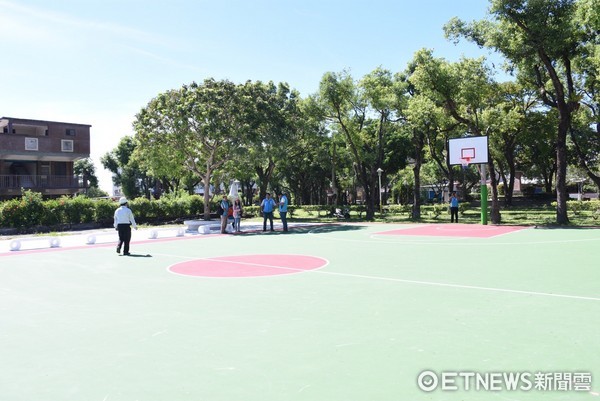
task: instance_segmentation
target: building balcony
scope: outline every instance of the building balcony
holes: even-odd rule
[[[27,189],[35,192],[39,192],[45,195],[62,195],[75,194],[81,192],[85,187],[83,177],[79,176],[51,175],[0,175],[0,196],[17,196],[21,194],[21,189]]]

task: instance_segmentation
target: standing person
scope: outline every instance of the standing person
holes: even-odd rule
[[[451,222],[453,223],[456,218],[456,223],[458,223],[458,218],[459,202],[455,192],[452,192],[450,200],[450,204]]]
[[[282,221],[283,226],[283,230],[284,232],[288,232],[287,218],[288,200],[285,193],[282,193],[279,200],[279,211],[280,217]]]
[[[221,232],[222,234],[226,234],[226,228],[228,220],[229,207],[229,203],[226,195],[224,195],[220,203],[221,213]]]
[[[235,232],[241,232],[240,227],[242,212],[242,206],[239,198],[236,198],[234,202],[233,208],[234,228]]]
[[[274,231],[273,226],[273,211],[275,207],[275,201],[271,198],[270,193],[266,193],[266,197],[262,200],[261,205],[261,211],[263,214],[264,221],[263,222],[263,231],[266,231],[266,224],[268,218],[270,222],[270,231]]]
[[[118,231],[119,241],[116,250],[118,254],[120,254],[122,245],[124,247],[124,251],[123,255],[130,255],[129,248],[130,248],[131,232],[131,225],[137,230],[137,225],[132,211],[128,207],[128,201],[125,197],[121,197],[119,200],[120,207],[115,210],[114,217],[114,228]]]

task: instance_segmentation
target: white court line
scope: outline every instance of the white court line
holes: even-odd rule
[[[435,282],[414,280],[375,276],[335,272],[325,271],[321,270],[324,266],[317,269],[309,270],[300,269],[288,267],[265,265],[255,263],[237,262],[236,263],[289,270],[295,270],[299,272],[322,274],[365,279],[387,281],[411,284],[466,289],[494,292],[500,292],[549,297],[573,299],[583,300],[600,301],[600,298],[561,294],[546,293],[542,292],[519,290],[499,288],[456,284]],[[172,257],[195,260],[210,260],[224,262],[228,261],[209,258],[197,258],[185,257],[177,255],[157,254],[161,256]],[[326,261],[329,265],[329,260],[318,257]]]

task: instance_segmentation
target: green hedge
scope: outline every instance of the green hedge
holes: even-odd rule
[[[0,227],[24,229],[41,226],[52,227],[85,223],[96,223],[102,226],[112,226],[114,213],[118,206],[117,202],[106,199],[91,199],[84,196],[66,197],[44,200],[41,194],[26,190],[22,197],[0,202]],[[132,199],[129,203],[138,224],[167,221],[189,217],[197,217],[203,213],[204,209],[202,198],[196,194],[175,199],[164,198],[150,201],[144,198]]]

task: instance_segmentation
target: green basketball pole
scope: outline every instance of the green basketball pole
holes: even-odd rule
[[[487,225],[488,193],[487,189],[486,170],[486,165],[481,163],[481,171],[480,192],[481,214],[481,225]]]

